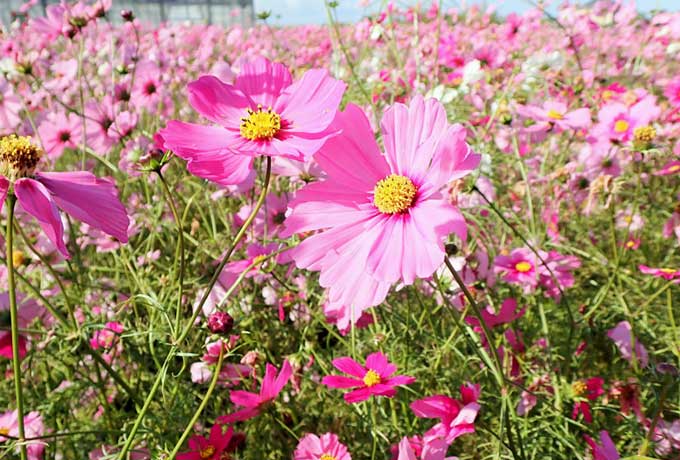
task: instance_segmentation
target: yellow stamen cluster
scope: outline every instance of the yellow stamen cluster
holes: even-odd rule
[[[645,143],[649,143],[653,141],[656,136],[656,131],[654,127],[650,126],[644,126],[634,129],[634,141]]]
[[[40,160],[43,153],[40,148],[31,143],[30,138],[26,136],[17,136],[13,134],[0,139],[0,175],[7,177],[12,182],[19,178],[31,176]]]
[[[325,453],[320,456],[320,460],[336,460],[336,457],[328,453]]]
[[[676,272],[676,270],[669,268],[660,268],[659,271],[668,274],[672,274]]]
[[[529,262],[525,261],[522,261],[515,264],[515,268],[518,272],[523,273],[529,272],[532,268],[532,266]]]
[[[10,431],[8,428],[4,427],[0,427],[0,435],[8,435]]]
[[[370,369],[369,369],[363,378],[363,380],[364,384],[368,387],[372,387],[380,383],[381,382],[381,378],[379,374],[374,371]]]
[[[562,120],[564,119],[564,115],[557,111],[553,109],[550,109],[547,113],[547,117],[551,119],[558,120]]]
[[[417,188],[408,177],[392,174],[377,183],[374,188],[374,204],[382,214],[390,214],[403,213],[412,206],[417,193]]]
[[[627,131],[628,131],[629,126],[629,122],[625,120],[621,119],[616,121],[614,127],[614,131],[618,133],[623,133]]]
[[[258,105],[256,112],[248,108],[248,116],[241,119],[240,132],[241,136],[247,139],[255,141],[269,141],[277,135],[281,128],[281,117],[277,113],[273,111],[271,107],[263,111],[262,105]]]
[[[19,250],[14,250],[12,260],[13,258],[13,264],[15,267],[23,265],[26,260],[24,252]]]
[[[211,445],[209,445],[199,451],[199,455],[201,459],[208,459],[212,457],[214,455],[215,451],[215,447]]]
[[[574,395],[579,396],[585,393],[587,389],[587,385],[582,381],[579,380],[572,383],[572,390],[574,394]]]

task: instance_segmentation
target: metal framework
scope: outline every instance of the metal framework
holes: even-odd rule
[[[188,22],[200,24],[213,24],[226,26],[239,24],[245,26],[253,25],[255,21],[255,16],[253,0],[113,0],[113,5],[109,14],[112,21],[121,21],[118,12],[123,9],[129,9],[133,11],[136,17],[143,21],[158,24],[165,22]],[[4,24],[8,24],[11,19],[12,11],[18,11],[25,0],[0,0],[0,15]],[[40,0],[39,4],[33,9],[32,14],[38,14],[40,10],[44,11],[49,4],[58,3],[60,0]]]

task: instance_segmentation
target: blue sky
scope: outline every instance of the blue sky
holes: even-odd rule
[[[326,13],[323,0],[254,0],[256,12],[267,10],[271,11],[273,16],[269,21],[274,24],[320,24],[326,22]],[[498,11],[504,14],[511,12],[521,12],[531,7],[529,2],[525,0],[467,0],[467,4],[496,4]],[[359,0],[337,0],[339,4],[337,10],[340,21],[354,21],[362,17],[367,10],[359,6]],[[680,10],[680,0],[641,0],[637,2],[640,10],[647,11],[651,9]],[[459,6],[462,2],[454,0],[442,0],[443,7]],[[409,5],[416,4],[418,0],[393,0],[396,5]],[[383,1],[379,0],[372,0],[368,11],[375,11]],[[429,0],[420,0],[420,4],[430,4]]]

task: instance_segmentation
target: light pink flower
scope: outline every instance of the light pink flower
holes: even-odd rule
[[[680,270],[669,268],[652,268],[642,264],[637,267],[642,273],[651,275],[662,278],[669,281],[676,280],[677,283],[680,283]]]
[[[160,132],[167,148],[188,162],[187,167],[191,173],[224,185],[233,185],[244,181],[250,172],[253,156],[260,155],[278,156],[303,161],[318,151],[327,139],[338,133],[329,127],[335,116],[346,85],[328,76],[327,71],[320,69],[309,70],[294,84],[292,75],[284,65],[260,58],[252,61],[241,63],[241,70],[233,85],[225,83],[215,76],[204,76],[189,84],[189,102],[202,116],[219,126],[208,126],[172,121]]]
[[[47,156],[52,160],[60,157],[66,148],[76,149],[82,142],[82,123],[80,118],[72,113],[56,112],[50,112],[47,119],[41,123],[38,129],[38,133],[45,149]]]
[[[8,439],[2,435],[6,434],[15,438],[19,436],[18,415],[17,409],[0,415],[0,443]],[[41,415],[36,410],[24,415],[24,434],[26,438],[33,438],[43,436],[45,431]],[[43,455],[46,444],[43,440],[36,440],[32,441],[27,441],[27,446],[28,460],[43,460]],[[18,454],[20,448],[17,446],[15,450]]]
[[[607,332],[607,336],[615,343],[623,358],[632,363],[634,359],[639,360],[642,367],[646,367],[648,363],[648,353],[646,349],[637,339],[633,334],[631,324],[627,321],[621,321],[616,327],[611,329]],[[635,352],[633,353],[633,342]]]
[[[406,385],[414,382],[416,378],[400,375],[392,376],[396,371],[396,366],[388,361],[387,357],[379,351],[367,356],[365,367],[349,357],[343,357],[332,360],[334,367],[343,372],[353,377],[331,375],[325,376],[321,383],[331,388],[358,388],[344,394],[344,398],[347,403],[355,403],[367,400],[372,396],[380,396],[393,397],[396,393],[395,386]]]
[[[351,456],[344,444],[340,443],[338,436],[333,433],[326,433],[319,437],[314,434],[307,434],[300,439],[293,456],[294,460],[326,460],[330,459],[339,460],[351,460]]]
[[[350,104],[343,113],[339,113],[334,126],[344,134],[329,140],[315,158],[329,177],[325,180],[309,184],[298,192],[285,223],[284,237],[297,233],[326,230],[308,238],[291,252],[298,267],[321,271],[320,284],[329,289],[329,303],[349,309],[352,322],[356,322],[366,308],[377,305],[384,300],[391,285],[400,280],[405,284],[412,284],[416,278],[428,278],[442,263],[445,255],[443,240],[453,232],[464,240],[466,236],[465,219],[441,191],[445,185],[470,173],[479,164],[480,156],[473,153],[465,141],[466,133],[462,125],[448,125],[444,108],[437,100],[415,97],[409,106],[397,103],[386,111],[381,122],[386,155],[381,154],[368,120],[359,108]]]
[[[573,129],[583,129],[589,127],[591,123],[591,117],[589,108],[580,108],[568,112],[567,105],[562,102],[556,101],[547,101],[541,106],[518,106],[518,113],[526,118],[532,119],[538,122],[540,126],[547,130],[554,127],[557,132]]]

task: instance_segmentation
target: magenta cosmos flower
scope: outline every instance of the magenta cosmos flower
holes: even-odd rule
[[[400,375],[392,376],[397,369],[395,365],[389,362],[386,356],[380,352],[375,352],[367,356],[365,366],[361,365],[349,357],[343,357],[332,360],[335,368],[353,377],[338,376],[334,375],[326,376],[321,380],[323,384],[332,388],[358,388],[343,395],[346,403],[355,403],[364,401],[374,395],[392,397],[396,394],[395,386],[412,384],[416,379],[412,377]]]
[[[466,236],[465,219],[442,191],[447,184],[468,174],[478,165],[480,158],[465,142],[466,132],[460,124],[449,125],[443,106],[437,101],[415,97],[409,106],[397,103],[385,112],[381,124],[386,154],[381,153],[367,118],[358,106],[348,105],[345,112],[339,113],[334,125],[343,134],[329,140],[315,158],[327,175],[328,179],[305,186],[290,205],[292,210],[285,222],[284,237],[297,233],[325,230],[302,241],[291,253],[298,267],[321,271],[320,284],[329,289],[329,304],[349,308],[353,324],[359,319],[362,311],[383,302],[391,285],[400,280],[411,285],[416,278],[428,278],[442,264],[445,254],[443,242],[450,233],[455,233],[463,240]]]
[[[639,270],[643,273],[662,278],[669,281],[677,280],[680,284],[680,270],[675,269],[671,268],[652,268],[642,264],[638,266]]]
[[[230,400],[237,406],[245,408],[230,414],[217,418],[218,423],[227,424],[233,423],[237,421],[244,421],[257,416],[266,405],[275,399],[289,380],[292,374],[292,368],[289,362],[286,360],[277,376],[277,368],[268,363],[259,393],[255,393],[239,390],[230,391]]]
[[[410,406],[416,416],[420,418],[430,418],[439,419],[439,422],[424,434],[424,440],[443,439],[449,445],[458,437],[475,431],[474,423],[480,408],[478,401],[480,390],[479,385],[466,384],[461,386],[461,399],[457,400],[446,395],[435,395],[412,402]]]
[[[207,126],[171,120],[161,132],[166,147],[188,162],[187,168],[194,175],[225,185],[239,184],[247,178],[252,165],[252,156],[265,155],[303,161],[318,151],[327,139],[335,134],[329,127],[335,116],[346,86],[342,81],[331,78],[324,69],[310,69],[294,84],[290,71],[284,65],[261,58],[242,64],[240,73],[232,86],[213,76],[204,76],[188,85],[190,105],[215,125]]]
[[[340,442],[338,436],[333,433],[326,433],[320,437],[310,433],[301,438],[297,446],[293,456],[294,460],[351,460],[351,457],[346,446]]]
[[[124,243],[128,240],[127,233],[129,218],[117,195],[117,191],[113,183],[96,177],[90,173],[85,171],[67,172],[39,173],[35,171],[43,152],[30,142],[30,138],[11,135],[0,139],[0,210],[8,192],[13,191],[21,208],[36,219],[46,235],[64,257],[70,258],[63,239],[63,225],[57,207],[79,220],[110,235]]]
[[[181,453],[176,456],[176,460],[219,460],[223,458],[230,458],[222,455],[229,452],[230,443],[233,435],[233,426],[224,432],[221,424],[214,424],[211,429],[209,438],[197,435],[189,439],[188,444],[190,451]]]

